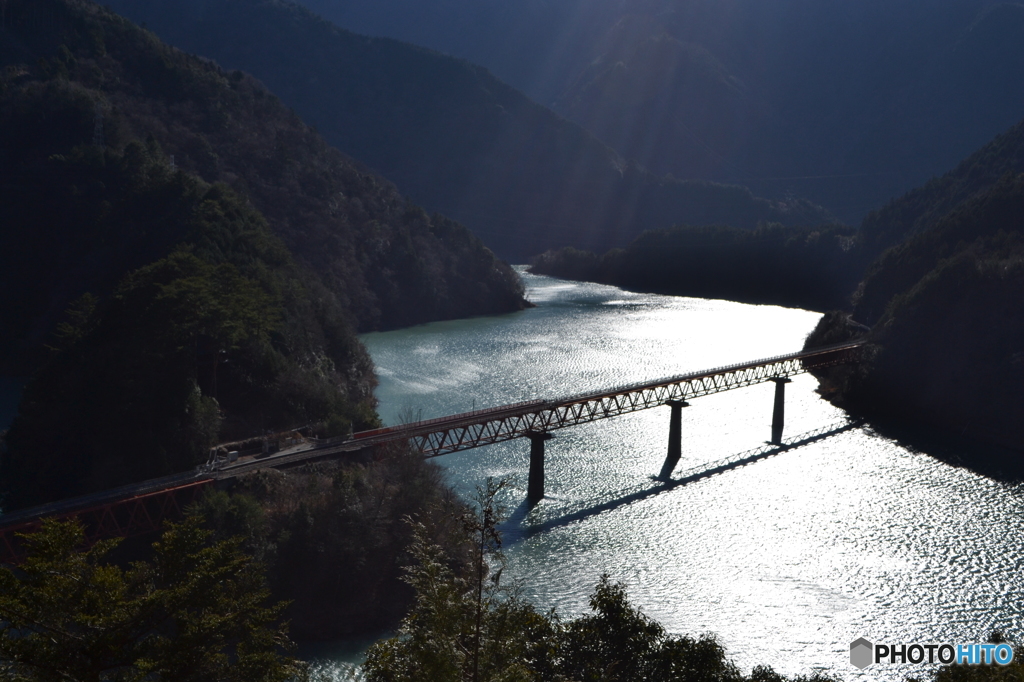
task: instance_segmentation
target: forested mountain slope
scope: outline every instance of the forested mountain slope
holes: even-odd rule
[[[429,217],[386,182],[332,148],[253,78],[172,49],[127,20],[84,0],[7,0],[0,15],[0,351],[5,373],[21,376],[36,369],[0,458],[5,508],[186,469],[205,458],[214,440],[315,423],[338,432],[373,424],[373,371],[355,332],[452,317],[519,310],[524,304],[520,279],[463,227],[441,216]]]
[[[577,125],[566,121],[475,65],[394,40],[363,37],[337,28],[297,5],[279,0],[113,0],[113,7],[158,32],[165,40],[185,50],[213,58],[228,68],[241,68],[257,76],[320,131],[328,141],[387,176],[414,200],[462,221],[502,256],[521,259],[552,247],[567,245],[601,249],[623,244],[644,229],[686,222],[694,224],[721,223],[752,229],[760,220],[813,225],[829,219],[825,212],[798,200],[771,202],[755,197],[743,187],[660,178],[614,152]]]
[[[870,266],[854,299],[853,320],[871,325],[869,360],[855,373],[839,372],[831,378],[837,400],[865,413],[921,421],[946,431],[980,437],[1019,450],[1024,449],[1024,274],[1024,126],[1023,121],[940,178],[892,202],[864,222],[862,237],[872,243],[894,243]],[[807,343],[814,345],[861,333],[849,326],[845,312],[827,315]]]
[[[121,147],[128,138],[154,138],[179,167],[210,182],[223,181],[247,195],[298,257],[313,266],[363,330],[400,326],[441,318],[506,310],[517,305],[516,279],[509,268],[498,265],[467,233],[441,219],[436,226],[387,182],[333,149],[265,89],[241,73],[226,74],[207,62],[181,54],[134,30],[125,28],[123,41],[115,45],[124,54],[106,53],[107,62],[71,68],[68,89],[87,88],[82,97],[93,99],[92,111],[79,111],[77,120],[63,121],[65,142],[91,142],[97,118],[107,146]],[[19,3],[8,3],[5,43],[12,84],[24,82],[13,63],[34,64],[41,58],[53,58],[61,40],[58,27],[34,27],[19,16]],[[26,145],[38,131],[16,132],[7,128],[12,145]],[[55,135],[54,126],[28,116],[26,124]],[[26,17],[44,14],[49,1],[45,0]],[[464,287],[463,280],[479,281],[487,287]],[[489,288],[495,294],[492,301],[479,294]],[[116,26],[120,20],[110,19],[107,26]],[[7,158],[14,164],[20,152]],[[28,76],[46,77],[41,71]]]
[[[988,194],[999,184],[1012,181],[1013,177],[1024,172],[1024,122],[1023,120],[960,163],[956,168],[897,199],[868,215],[862,225],[860,238],[864,249],[872,254],[884,254],[869,270],[857,297],[855,318],[872,325],[883,313],[894,296],[910,287],[935,266],[937,259],[951,255],[955,244],[949,217],[956,211],[962,212]],[[955,240],[963,239],[969,243],[982,232],[1009,228],[999,221],[984,225],[969,220],[961,224]],[[942,247],[938,252],[929,251],[927,257],[919,259],[921,245],[929,241]]]

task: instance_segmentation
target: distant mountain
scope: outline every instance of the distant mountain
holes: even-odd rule
[[[397,41],[360,36],[335,27],[302,8],[280,0],[113,0],[112,7],[158,32],[169,43],[255,74],[335,145],[385,175],[414,200],[464,222],[501,256],[518,259],[561,245],[603,249],[624,244],[642,230],[684,222],[692,224],[723,223],[751,229],[761,220],[810,225],[829,221],[828,213],[800,200],[772,202],[757,198],[742,187],[661,178],[619,155],[577,125],[564,120],[475,65]]]
[[[890,203],[865,221],[860,237],[868,247],[889,246],[869,268],[855,297],[852,320],[871,325],[867,360],[856,372],[838,371],[828,378],[837,400],[854,410],[888,419],[920,421],[943,432],[979,437],[1014,449],[1016,463],[1024,446],[1024,268],[1024,125],[1023,120],[948,173]],[[808,341],[810,346],[862,334],[863,324],[850,326],[848,313],[826,315]]]
[[[462,316],[514,311],[526,306],[519,276],[462,226],[440,215],[429,216],[386,181],[335,150],[253,78],[175,50],[122,17],[85,0],[7,0],[0,5],[0,370],[19,377],[33,371],[11,430],[0,447],[0,491],[5,509],[187,470],[207,457],[212,442],[305,425],[337,434],[376,423],[373,367],[355,332]]]
[[[700,45],[681,42],[648,21],[630,22],[625,19],[613,28],[614,44],[585,70],[557,104],[559,110],[629,157],[640,159],[662,172],[680,173],[687,177],[715,177],[751,126],[755,107],[745,84],[712,54]],[[633,23],[642,23],[650,33],[636,41]]]
[[[86,88],[75,105],[89,110],[62,113],[63,118],[17,119],[18,128],[5,127],[6,149],[3,161],[12,177],[18,164],[32,162],[35,143],[56,149],[91,141],[97,124],[107,146],[123,146],[128,140],[152,137],[179,167],[209,182],[226,182],[254,202],[294,253],[316,270],[347,309],[353,326],[366,330],[388,328],[444,318],[501,311],[516,307],[515,276],[507,266],[498,265],[470,235],[441,218],[436,226],[386,181],[335,150],[260,85],[240,72],[225,74],[207,61],[188,57],[159,44],[154,37],[126,30],[122,49],[154,53],[110,56],[117,64],[100,64],[98,77],[63,66],[55,73],[71,88]],[[0,59],[9,65],[6,81],[10,98],[31,89],[20,84],[48,76],[20,66],[51,58],[63,40],[56,25],[49,34],[21,19],[20,3],[8,2]],[[472,279],[478,270],[499,273],[493,281]],[[415,254],[415,264],[396,264]],[[498,296],[494,301],[485,301],[488,289]],[[38,6],[46,8],[57,0],[43,0]],[[55,300],[58,313],[67,296]],[[423,299],[430,290],[438,295]],[[103,69],[114,69],[109,78]]]
[[[369,36],[387,36],[469,60],[486,67],[502,80],[521,90],[540,103],[550,105],[564,92],[574,76],[587,67],[592,46],[627,10],[622,0],[519,0],[512,2],[497,0],[380,0],[370,3],[353,0],[301,0],[302,4],[341,27]]]
[[[853,225],[870,209],[946,170],[1024,115],[1024,5],[996,0],[776,0],[525,0],[513,3],[490,0],[303,0],[304,4],[345,28],[414,42],[480,63],[513,85],[585,127],[622,154],[655,173],[743,184],[762,196],[806,196]]]

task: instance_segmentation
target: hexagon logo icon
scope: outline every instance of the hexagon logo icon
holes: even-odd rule
[[[862,670],[873,663],[873,646],[871,642],[862,637],[851,643],[850,648],[850,660],[852,665]]]

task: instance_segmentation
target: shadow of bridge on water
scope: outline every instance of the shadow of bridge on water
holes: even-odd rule
[[[724,472],[742,467],[855,429],[863,425],[862,419],[834,424],[798,435],[793,440],[779,444],[767,444],[761,447],[707,463],[683,472],[679,477],[664,481],[652,478],[653,484],[636,486],[611,493],[614,497],[601,502],[582,502],[574,504],[578,508],[551,519],[535,522],[529,521],[529,515],[538,503],[525,501],[516,508],[502,525],[506,546],[535,535],[561,527],[658,495],[670,492],[675,489]]]

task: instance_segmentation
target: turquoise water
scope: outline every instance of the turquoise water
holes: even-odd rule
[[[510,573],[522,580],[525,596],[568,617],[586,612],[590,593],[602,572],[627,584],[632,601],[674,633],[715,632],[742,670],[766,663],[787,674],[826,670],[848,679],[896,679],[923,672],[922,666],[872,666],[862,673],[849,664],[849,642],[863,636],[875,642],[975,642],[995,628],[1020,634],[1024,585],[1024,488],[991,480],[906,449],[864,427],[839,428],[833,436],[709,478],[667,488],[652,480],[664,460],[670,409],[664,407],[558,431],[547,445],[547,497],[534,507],[524,504],[529,443],[514,441],[438,458],[457,490],[469,494],[489,476],[512,481],[504,501],[511,515],[504,527]],[[776,307],[630,293],[615,288],[524,275],[534,308],[505,316],[439,323],[363,337],[380,375],[380,413],[388,424],[540,397],[551,397],[796,351],[819,317],[817,313]],[[683,412],[683,458],[674,473],[761,447],[769,437],[774,386],[768,384],[696,399]],[[815,379],[803,374],[787,387],[786,438],[847,422],[846,414],[817,397]],[[320,657],[322,670],[342,676],[329,655]]]

